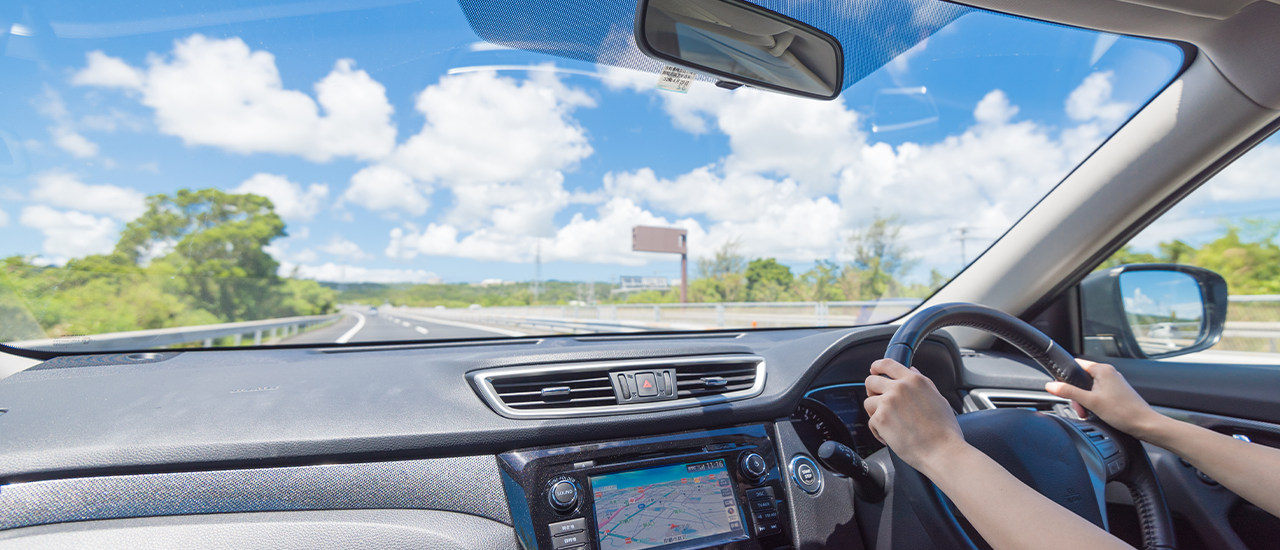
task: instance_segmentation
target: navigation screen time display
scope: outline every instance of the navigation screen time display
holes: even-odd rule
[[[594,509],[601,549],[635,549],[658,548],[718,535],[728,538],[745,537],[742,514],[738,507],[725,461],[721,460],[665,466],[589,477],[595,503]]]

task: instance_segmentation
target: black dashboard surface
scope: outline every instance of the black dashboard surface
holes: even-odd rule
[[[0,436],[5,443],[0,462],[0,483],[92,475],[314,464],[325,461],[345,462],[494,454],[514,448],[656,434],[786,418],[818,374],[813,365],[827,365],[851,347],[889,339],[893,326],[854,329],[757,331],[734,338],[710,333],[707,338],[608,340],[567,337],[547,338],[524,344],[351,350],[271,349],[172,353],[140,364],[104,364],[103,358],[82,367],[76,358],[54,360],[0,381]],[[752,399],[704,407],[612,417],[512,421],[493,413],[466,382],[466,372],[489,367],[643,357],[671,357],[736,353],[764,356],[767,366],[765,392]]]

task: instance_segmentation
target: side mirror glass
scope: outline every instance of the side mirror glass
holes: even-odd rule
[[[1081,295],[1086,355],[1099,355],[1144,358],[1170,357],[1204,350],[1216,344],[1222,336],[1228,304],[1226,283],[1219,275],[1204,269],[1180,265],[1143,264],[1124,266],[1092,274],[1081,283]]]
[[[838,96],[843,87],[844,54],[840,43],[830,35],[806,24],[741,0],[640,0],[637,7],[635,39],[640,50],[650,57],[698,72],[719,77],[733,87],[743,84],[793,95],[829,100]]]

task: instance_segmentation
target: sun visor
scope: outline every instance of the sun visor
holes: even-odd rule
[[[503,46],[570,59],[655,73],[661,72],[662,63],[644,55],[634,43],[636,4],[635,0],[565,0],[539,5],[517,0],[458,0],[475,34],[485,40]],[[886,0],[817,2],[810,0],[749,0],[754,4],[809,24],[828,33],[840,41],[845,53],[845,65],[842,89],[849,87],[958,18],[975,10],[967,7],[934,0]]]

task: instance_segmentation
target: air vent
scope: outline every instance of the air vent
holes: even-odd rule
[[[558,418],[637,413],[708,405],[752,397],[762,392],[765,379],[764,358],[748,355],[717,355],[671,358],[607,361],[485,369],[471,373],[469,377],[481,397],[498,413],[509,418]],[[646,372],[667,373],[674,369],[677,394],[673,397],[636,400],[634,386],[622,400],[615,392],[623,389],[610,381],[612,377],[631,380]]]
[[[728,393],[750,389],[755,384],[757,360],[744,360],[739,362],[681,365],[677,366],[677,399]]]
[[[516,410],[577,408],[610,405],[616,403],[613,387],[610,382],[608,370],[601,370],[508,377],[492,380],[492,386],[499,399],[507,406]]]
[[[971,391],[966,400],[965,406],[966,412],[977,410],[1016,408],[1031,410],[1064,416],[1074,417],[1074,413],[1069,413],[1069,401],[1044,392],[1008,390],[998,390],[976,389]]]

